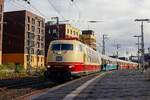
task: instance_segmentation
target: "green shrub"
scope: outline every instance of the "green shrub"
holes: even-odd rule
[[[19,64],[9,63],[1,65],[0,66],[0,71],[9,72],[15,72],[16,73],[25,72],[25,70],[23,66]]]
[[[6,64],[0,65],[0,70],[14,70],[15,66],[16,65],[12,63],[8,63]]]
[[[24,67],[21,65],[16,65],[15,68],[15,73],[24,73],[25,71]]]

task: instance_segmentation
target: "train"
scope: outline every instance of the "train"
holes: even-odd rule
[[[94,50],[90,47],[88,45],[84,44],[79,41],[75,40],[55,40],[51,42],[48,49],[47,58],[47,69],[45,73],[45,77],[51,79],[55,79],[68,80],[73,77],[79,77],[83,75],[86,75],[97,72],[102,71],[114,70],[119,69],[136,69],[138,64],[133,62],[121,60],[109,57],[110,56],[103,55],[100,53]]]

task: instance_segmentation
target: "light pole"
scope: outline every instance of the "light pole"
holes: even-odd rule
[[[141,35],[135,35],[132,37],[137,37],[138,39],[138,43],[135,45],[138,45],[138,68],[140,65],[140,60],[139,56],[140,48],[140,39]]]
[[[106,40],[108,35],[104,34],[103,33],[103,37],[102,44],[103,42],[102,54],[106,55],[105,54],[105,40]]]
[[[146,67],[145,66],[144,53],[145,55],[144,48],[144,36],[143,27],[143,23],[146,22],[150,21],[149,19],[135,19],[135,21],[140,22],[141,22],[141,53],[142,59],[141,57],[142,63],[142,68]]]
[[[119,52],[120,44],[117,44],[115,45],[117,50],[116,56],[117,54],[117,59],[119,56]]]

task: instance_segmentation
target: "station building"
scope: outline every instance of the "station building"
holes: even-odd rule
[[[45,28],[46,26],[45,31],[45,57],[47,57],[48,48],[51,41],[60,39],[61,40],[79,40],[79,37],[81,33],[81,31],[77,28],[69,24],[58,24],[60,25],[55,24],[51,24],[48,22],[47,21]]]
[[[96,36],[94,35],[94,31],[92,30],[83,30],[82,33],[82,35],[80,35],[80,41],[89,46],[95,50],[96,50]]]
[[[45,49],[44,51],[45,41],[45,22],[44,18],[25,10],[23,10],[21,11],[5,12],[4,15],[4,21],[8,23],[6,24],[4,24],[3,45],[3,50],[2,48],[3,53],[2,55],[3,61],[2,59],[3,64],[10,63],[20,64],[24,66],[26,68],[28,68],[28,66],[36,68],[43,67],[44,67],[44,55]]]
[[[3,29],[3,14],[4,4],[4,0],[0,0],[0,64],[2,64],[2,43]]]

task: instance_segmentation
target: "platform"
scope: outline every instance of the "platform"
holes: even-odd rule
[[[106,74],[102,77],[99,76],[97,77],[92,81],[90,81],[90,80],[86,82],[86,79],[80,86],[76,87],[75,86],[76,82],[75,84],[74,82],[74,87],[73,89],[73,85],[69,85],[65,86],[66,87],[62,89],[62,87],[59,89],[52,91],[50,91],[38,96],[31,97],[32,99],[33,100],[149,100],[150,98],[150,81],[145,80],[144,74],[141,71],[137,70],[121,70],[117,71],[113,71],[110,73]],[[86,85],[88,86],[85,86]]]

